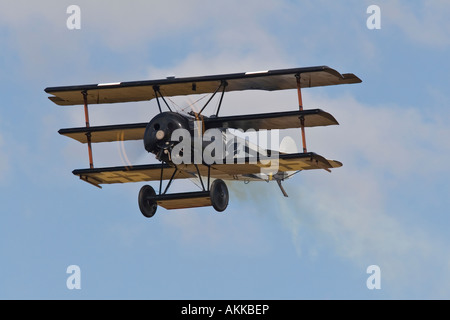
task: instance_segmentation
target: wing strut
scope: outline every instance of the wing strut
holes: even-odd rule
[[[299,106],[299,110],[302,111],[303,111],[303,106],[301,90],[301,86],[300,79],[301,75],[300,74],[296,74],[297,86],[298,98]],[[306,142],[305,133],[304,116],[302,116],[300,117],[301,127],[302,140],[303,148],[303,153],[307,153]]]
[[[222,94],[220,99],[220,103],[218,108],[217,113],[218,114],[220,107],[220,106],[222,102],[225,91],[226,88],[228,84],[227,81],[222,80],[220,84],[212,95],[202,108],[198,114],[199,115],[200,115],[209,103],[220,89],[222,87],[223,87]]]
[[[171,108],[170,107],[164,98],[160,91],[160,86],[158,85],[154,85],[153,88],[154,92],[158,105],[158,107],[161,114],[162,112],[162,111],[159,99],[158,98],[158,94],[162,99],[163,101],[166,105],[170,112],[172,112]]]
[[[83,96],[84,104],[85,118],[86,128],[89,128],[90,126],[88,109],[87,96],[87,92],[88,91],[84,90],[81,92]],[[92,149],[91,142],[91,132],[88,131],[86,134],[88,147],[89,159],[90,169],[94,168],[93,161]]]
[[[221,107],[225,91],[228,84],[225,80],[223,83],[222,81],[223,89],[222,94],[220,99],[219,104],[217,108],[216,115],[217,118],[220,110],[220,106]]]

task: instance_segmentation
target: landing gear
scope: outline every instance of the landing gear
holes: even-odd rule
[[[224,211],[227,207],[229,199],[229,196],[227,187],[223,180],[219,179],[213,181],[210,188],[210,193],[211,203],[215,210],[219,212],[220,212]]]
[[[148,218],[152,217],[155,213],[157,209],[157,203],[155,199],[156,192],[155,191],[152,187],[148,185],[144,185],[140,190],[138,198],[139,207],[143,215]]]
[[[168,194],[164,193],[156,194],[155,190],[150,185],[144,185],[140,190],[138,198],[138,202],[141,213],[148,218],[153,217],[159,205],[168,210],[173,209],[192,208],[196,207],[213,206],[216,211],[222,212],[228,207],[229,197],[228,188],[222,179],[216,179],[210,186],[209,190],[203,189],[203,191],[189,192]]]

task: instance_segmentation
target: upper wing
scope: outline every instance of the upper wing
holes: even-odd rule
[[[310,87],[357,83],[362,81],[353,74],[341,74],[337,71],[326,66],[313,67],[286,69],[256,72],[251,72],[184,78],[170,78],[158,80],[152,80],[112,83],[86,85],[54,87],[49,87],[44,90],[51,95],[49,99],[59,105],[80,105],[84,103],[81,91],[87,91],[87,104],[116,103],[120,102],[143,101],[155,98],[154,88],[156,85],[164,96],[172,96],[211,93],[215,92],[223,81],[227,82],[226,91],[257,90],[266,90],[270,91],[297,88],[295,75],[301,75],[301,87]]]

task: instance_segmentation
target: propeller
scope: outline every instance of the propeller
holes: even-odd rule
[[[188,96],[183,100],[182,107],[173,100],[168,97],[164,97],[170,103],[172,108],[175,112],[168,111],[159,113],[151,119],[147,126],[144,134],[143,141],[137,141],[124,143],[123,133],[118,135],[118,151],[124,167],[132,167],[138,161],[142,163],[148,163],[148,153],[153,153],[158,161],[168,162],[170,159],[170,154],[173,147],[177,142],[170,140],[173,131],[180,128],[190,130],[188,117],[195,117],[196,120],[202,121],[203,117],[198,115],[200,108],[198,103],[209,95],[205,94],[194,101]],[[198,179],[190,176],[188,178],[201,189]],[[199,136],[203,134],[202,129],[205,126],[197,126]]]

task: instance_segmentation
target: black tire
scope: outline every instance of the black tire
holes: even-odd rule
[[[213,181],[210,188],[210,196],[212,204],[212,205],[216,211],[221,212],[222,212],[227,208],[229,200],[229,196],[228,189],[226,185],[223,180],[219,179]]]
[[[153,217],[157,209],[157,202],[153,199],[156,194],[155,190],[150,186],[149,185],[145,185],[139,190],[138,201],[140,210],[143,215],[148,218]]]

